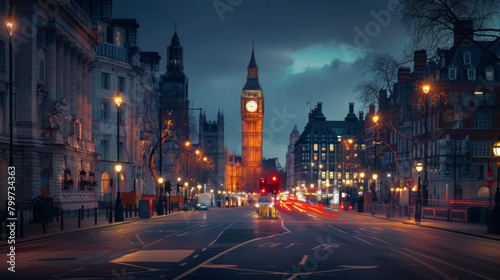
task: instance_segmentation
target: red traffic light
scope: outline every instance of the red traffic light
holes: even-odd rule
[[[272,176],[272,181],[275,182],[277,181],[277,177],[276,176]]]

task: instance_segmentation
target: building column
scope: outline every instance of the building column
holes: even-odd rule
[[[83,117],[86,104],[84,102],[82,87],[83,64],[82,61],[82,55],[79,51],[75,56],[76,61],[75,78],[76,109],[75,116],[76,114],[75,125],[75,134],[79,136],[80,139],[83,139],[83,124],[84,120]],[[86,148],[83,145],[82,148]]]
[[[46,81],[45,85],[48,96],[47,97],[45,112],[49,112],[54,101],[56,101],[57,75],[56,67],[57,61],[56,57],[57,55],[56,44],[56,40],[54,32],[47,32],[47,40],[46,47],[47,45],[46,58],[46,74],[45,72]]]
[[[70,52],[70,72],[69,76],[70,82],[70,88],[69,93],[70,97],[69,106],[70,110],[68,115],[72,116],[69,122],[71,127],[73,128],[69,130],[75,129],[75,122],[78,117],[77,110],[78,106],[76,81],[77,73],[77,57],[76,46],[72,45]],[[73,135],[77,135],[76,131],[73,131]]]
[[[66,106],[66,112],[64,117],[71,114],[71,100],[70,89],[71,91],[70,84],[71,83],[70,76],[71,78],[70,71],[70,50],[71,46],[69,42],[65,40],[64,44],[63,65],[63,82],[62,80],[63,85],[62,98],[66,99],[65,100]],[[69,133],[69,122],[63,119],[62,124],[62,132]]]

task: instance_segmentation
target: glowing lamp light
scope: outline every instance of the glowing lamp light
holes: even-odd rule
[[[427,85],[423,85],[422,89],[425,94],[427,94],[428,93],[430,89],[430,85],[426,84]]]
[[[417,162],[416,168],[417,172],[419,172],[420,173],[423,169],[423,165],[420,161],[418,164]]]
[[[493,152],[495,156],[500,157],[500,141],[496,142],[493,146]]]

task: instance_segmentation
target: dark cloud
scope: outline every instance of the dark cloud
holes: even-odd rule
[[[369,64],[373,53],[388,53],[397,57],[400,53],[402,32],[399,20],[388,8],[397,1],[392,0],[336,1],[326,0],[322,1],[284,0],[280,1],[252,0],[231,1],[223,0],[208,1],[154,0],[143,1],[121,0],[114,2],[114,16],[118,18],[135,18],[139,24],[138,44],[142,51],[158,51],[162,57],[162,71],[165,71],[166,51],[177,22],[179,39],[184,48],[185,72],[190,80],[190,98],[196,107],[203,107],[209,119],[215,119],[218,109],[222,110],[225,116],[225,140],[230,150],[240,153],[241,127],[239,101],[240,94],[246,78],[246,69],[251,55],[252,37],[255,43],[255,53],[265,97],[265,117],[264,156],[268,158],[279,157],[281,164],[285,165],[285,154],[289,135],[295,123],[301,132],[307,122],[309,107],[305,103],[311,99],[313,107],[317,102],[322,102],[326,119],[342,120],[348,112],[348,102],[356,102],[354,87]],[[309,65],[309,69],[290,73],[294,66]],[[222,12],[213,7],[222,3],[231,8]],[[355,111],[361,110],[361,104],[355,103]]]

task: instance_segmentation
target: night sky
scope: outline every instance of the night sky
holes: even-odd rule
[[[300,0],[151,0],[140,1],[132,0],[114,0],[113,18],[135,18],[140,26],[138,33],[138,45],[142,51],[156,51],[162,56],[161,71],[166,72],[167,49],[176,25],[179,38],[184,50],[184,71],[189,79],[189,98],[193,107],[202,107],[209,120],[215,120],[219,109],[223,112],[225,119],[225,142],[230,152],[241,153],[240,94],[246,80],[246,69],[250,59],[253,39],[256,59],[259,69],[259,78],[263,88],[265,107],[264,132],[264,158],[278,158],[284,168],[286,149],[290,134],[295,124],[301,133],[308,121],[309,99],[313,107],[318,102],[323,102],[323,111],[327,120],[343,120],[348,112],[348,102],[355,102],[355,113],[361,110],[368,111],[356,100],[355,85],[362,80],[361,75],[370,65],[375,54],[389,54],[397,58],[401,56],[405,38],[397,11],[397,0],[355,0],[351,1],[323,0],[310,1]]]

